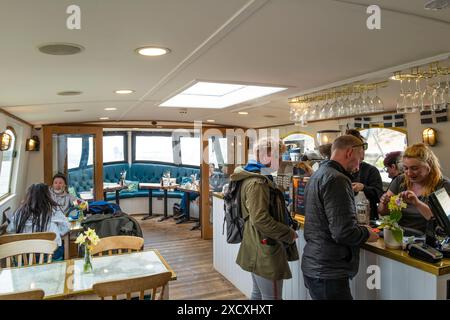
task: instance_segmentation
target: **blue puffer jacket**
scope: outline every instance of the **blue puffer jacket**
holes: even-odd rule
[[[369,237],[369,232],[366,227],[358,226],[356,221],[354,195],[351,185],[350,177],[338,162],[330,160],[323,163],[311,177],[306,187],[305,194],[305,219],[304,234],[306,242],[302,259],[302,270],[304,275],[312,278],[329,279],[352,278],[357,274],[359,263],[359,246],[367,241]]]

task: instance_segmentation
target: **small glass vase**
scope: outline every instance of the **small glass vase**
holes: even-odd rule
[[[93,272],[92,259],[92,255],[90,251],[86,246],[85,248],[84,255],[84,259],[83,272],[86,273],[91,273]]]
[[[82,222],[84,219],[84,214],[83,210],[79,210],[78,213],[78,221]]]

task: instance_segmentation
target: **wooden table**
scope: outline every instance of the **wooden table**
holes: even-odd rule
[[[183,192],[187,194],[186,209],[186,216],[184,221],[176,222],[178,223],[182,223],[182,222],[191,220],[190,219],[190,193],[199,194],[199,191],[197,190],[187,189],[180,186],[179,185],[176,189]],[[190,229],[193,230],[200,228],[201,224],[201,214],[199,211],[199,219],[197,224]]]
[[[168,271],[172,273],[171,281],[176,280],[177,277],[175,273],[156,249],[152,249],[143,251],[110,256],[94,257],[92,261],[93,267],[93,272],[86,274],[82,272],[84,259],[74,259],[61,262],[15,268],[8,268],[0,269],[0,294],[18,292],[33,289],[42,289],[45,293],[44,299],[64,299],[82,295],[90,295],[94,294],[92,287],[96,282],[119,280],[148,275],[156,274]],[[169,299],[169,288],[168,284],[165,289],[164,298]]]
[[[65,234],[62,238],[62,239],[64,246],[64,260],[68,260],[70,257],[70,253],[69,248],[70,250],[70,238],[71,234],[77,234],[82,231],[83,231],[83,228],[80,221],[76,220],[77,221],[70,221],[71,227],[70,226],[70,231]]]
[[[163,221],[169,218],[168,216],[167,209],[167,198],[168,200],[167,194],[169,189],[173,189],[178,187],[180,185],[176,184],[173,184],[169,186],[163,186],[159,183],[139,183],[139,188],[145,190],[146,188],[149,192],[149,214],[141,220],[144,220],[153,218],[152,205],[152,190],[163,190],[164,192],[164,213],[163,217],[159,219],[159,221]]]
[[[128,189],[128,186],[124,185],[121,185],[117,183],[106,183],[106,181],[103,185],[103,192],[105,202],[106,200],[106,196],[107,192],[115,192],[115,201],[118,206],[120,204],[120,200],[119,193],[121,190]]]

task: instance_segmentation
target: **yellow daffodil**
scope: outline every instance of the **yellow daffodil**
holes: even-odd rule
[[[84,244],[86,239],[86,237],[82,234],[80,234],[77,238],[75,242],[77,244]]]

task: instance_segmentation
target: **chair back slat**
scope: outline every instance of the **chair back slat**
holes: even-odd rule
[[[159,300],[162,300],[164,296],[164,288],[172,276],[171,272],[166,272],[147,276],[139,277],[122,280],[94,283],[93,288],[94,292],[101,298],[110,297],[114,300],[120,295],[126,294],[128,299],[129,294],[135,293],[139,292],[139,298],[144,300],[144,291],[152,289],[152,300],[156,299],[157,290],[161,287]]]
[[[98,244],[91,251],[92,255],[100,255],[100,253],[106,253],[111,256],[115,250],[120,254],[128,250],[128,252],[139,251],[143,249],[144,239],[139,237],[129,236],[112,236],[110,237],[101,238]]]
[[[56,239],[56,234],[53,232],[35,232],[33,233],[9,234],[0,236],[0,245],[6,244],[7,243],[25,240],[37,240],[39,239],[44,240],[48,240],[52,241]]]
[[[28,254],[39,254],[39,264],[44,264],[44,255],[48,255],[47,262],[50,263],[52,259],[52,255],[54,252],[57,246],[55,241],[46,240],[42,240],[26,240],[11,242],[0,245],[0,262],[6,258],[6,266],[10,267],[14,265],[14,263],[19,267],[24,265],[23,261],[25,256],[25,259]],[[30,262],[34,262],[34,258],[32,256],[31,259],[26,259],[25,264],[30,265]],[[14,258],[14,261],[11,259]]]
[[[21,267],[22,265],[22,254],[20,254],[16,256],[17,258],[17,263],[18,267]]]
[[[42,300],[45,294],[43,290],[39,289],[35,289],[33,290],[19,292],[8,294],[0,294],[0,300]]]

